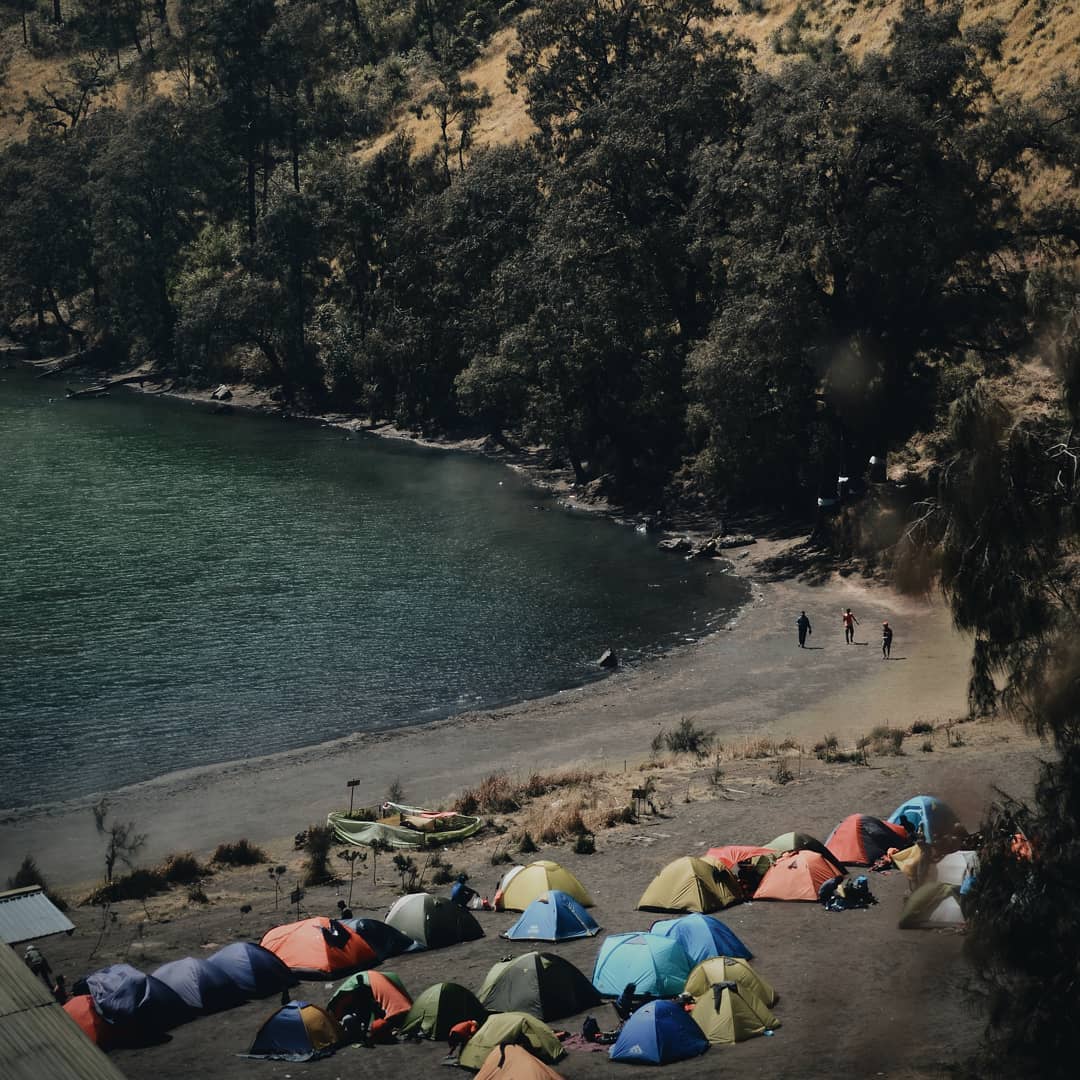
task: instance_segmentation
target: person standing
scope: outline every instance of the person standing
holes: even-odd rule
[[[807,616],[805,611],[802,611],[800,616],[797,620],[798,639],[800,648],[805,648],[807,635],[812,634],[812,629],[810,621]]]
[[[888,622],[884,620],[882,631],[882,655],[883,659],[889,659],[891,652],[891,646],[893,638],[893,631]]]
[[[847,608],[842,617],[846,643],[854,643],[854,628],[859,622],[852,612],[850,608]]]

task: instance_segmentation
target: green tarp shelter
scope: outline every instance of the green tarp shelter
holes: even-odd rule
[[[487,1012],[477,998],[466,987],[450,982],[442,982],[429,987],[417,997],[399,1029],[401,1034],[419,1036],[438,1041],[447,1040],[452,1026],[467,1020],[474,1020],[482,1024],[487,1017]]]
[[[601,998],[586,976],[570,962],[555,954],[532,951],[521,956],[500,961],[491,968],[478,994],[479,1002],[492,1012],[524,1012],[548,1021],[572,1015],[599,1003]]]

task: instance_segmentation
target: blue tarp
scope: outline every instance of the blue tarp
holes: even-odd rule
[[[694,964],[679,941],[674,938],[648,933],[631,933],[610,936],[602,944],[593,972],[593,985],[602,995],[619,996],[630,982],[635,984],[635,996],[650,994],[659,997],[670,997],[682,992],[686,980]]]
[[[298,980],[278,957],[262,946],[249,942],[236,942],[220,949],[207,959],[206,963],[224,974],[247,998],[260,998],[277,993],[296,984]]]
[[[205,960],[188,957],[164,964],[153,972],[153,977],[168,985],[191,1009],[206,1013],[211,1013],[230,1008],[246,1000],[247,995],[218,967]]]
[[[921,829],[926,843],[934,844],[953,831],[958,822],[957,816],[949,806],[936,798],[931,796],[920,795],[910,799],[897,808],[889,818],[889,822],[904,825],[914,837],[917,830]]]
[[[570,895],[560,890],[551,890],[528,905],[519,919],[503,936],[511,940],[562,941],[591,936],[599,932],[600,928],[584,908]]]
[[[670,1001],[654,1001],[643,1006],[634,1012],[622,1027],[618,1038],[609,1051],[611,1061],[651,1064],[665,1064],[697,1056],[708,1050],[709,1042],[700,1029],[681,1007]]]
[[[192,1011],[169,986],[127,964],[116,964],[92,973],[74,985],[74,994],[89,993],[103,1018],[114,1023],[132,1022],[137,1032],[147,1034],[165,1031],[192,1018]]]
[[[715,956],[727,956],[752,960],[753,955],[741,940],[719,919],[701,913],[692,913],[679,918],[657,921],[651,928],[650,933],[673,938],[680,942],[694,964]]]

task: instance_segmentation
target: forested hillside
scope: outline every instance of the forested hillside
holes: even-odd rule
[[[1039,290],[1059,286],[1077,252],[1078,87],[1064,73],[1077,53],[1071,7],[1032,0],[997,22],[1003,4],[879,6],[745,4],[734,14],[707,0],[552,0],[526,10],[467,0],[411,4],[254,0],[97,0],[74,8],[5,0],[8,142],[0,157],[0,332],[40,350],[86,349],[97,364],[126,368],[145,361],[191,385],[237,378],[279,388],[285,403],[345,408],[428,432],[462,428],[543,442],[583,480],[598,477],[623,501],[655,501],[676,477],[714,494],[765,502],[808,490],[936,423],[957,393],[1039,341]],[[490,103],[506,79],[525,115],[498,121]],[[1031,66],[1021,35],[1042,66],[1039,89],[1014,77]],[[419,142],[409,134],[408,110],[422,118]]]

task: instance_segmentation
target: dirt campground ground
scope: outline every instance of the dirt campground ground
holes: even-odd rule
[[[914,793],[942,795],[973,828],[997,786],[1019,796],[1029,793],[1043,747],[1004,721],[951,724],[962,712],[969,653],[940,604],[912,600],[854,578],[833,577],[821,585],[770,579],[754,570],[770,544],[737,563],[755,577],[755,600],[726,631],[583,689],[493,713],[477,714],[379,739],[356,737],[312,750],[172,776],[110,795],[111,814],[149,834],[139,862],[151,866],[172,852],[192,851],[205,860],[216,844],[244,836],[263,846],[291,883],[301,869],[291,836],[342,803],[347,777],[362,777],[361,801],[381,799],[398,779],[408,802],[438,806],[495,771],[523,779],[534,771],[576,773],[576,785],[562,785],[445,854],[481,893],[492,893],[504,866],[492,864],[493,853],[512,852],[523,829],[538,837],[551,820],[577,811],[596,828],[596,854],[576,855],[568,842],[542,843],[534,858],[553,858],[577,873],[596,899],[595,916],[607,933],[646,929],[659,916],[634,910],[647,882],[668,860],[726,842],[760,843],[793,828],[823,837],[852,811],[885,816]],[[721,916],[755,952],[755,964],[780,992],[777,1033],[667,1068],[671,1076],[707,1076],[730,1068],[779,1077],[934,1076],[976,1048],[983,1023],[966,994],[962,934],[896,929],[907,881],[897,872],[872,875],[878,905],[866,911],[827,913],[817,904],[752,903],[731,908]],[[53,967],[70,980],[120,959],[146,970],[186,955],[204,956],[232,940],[258,938],[287,917],[264,867],[218,871],[203,880],[207,903],[191,901],[183,889],[139,903],[116,904],[102,934],[101,909],[74,906],[75,934],[40,943]],[[419,1044],[346,1049],[330,1058],[302,1065],[241,1059],[274,999],[186,1023],[159,1046],[114,1051],[113,1060],[132,1080],[201,1077],[412,1077],[441,1076],[445,1046]],[[84,895],[102,871],[102,845],[84,802],[11,813],[0,822],[0,870],[32,852],[44,872],[72,899]],[[477,990],[492,962],[528,948],[499,939],[515,915],[481,914],[484,939],[389,962],[414,996],[435,981],[453,980]],[[913,724],[935,730],[904,737],[899,756],[883,754],[890,738],[878,739],[867,764],[825,764],[811,750],[829,732],[844,749],[879,725],[909,731]],[[352,906],[356,916],[382,917],[400,890],[389,857],[380,857],[374,885],[369,864],[358,875]],[[717,738],[712,756],[650,755],[650,743],[685,717]],[[610,829],[599,825],[651,776],[655,810]],[[601,1076],[616,1068],[604,1054],[576,1051],[558,1066],[566,1077]],[[334,914],[347,886],[309,888],[301,906],[308,914]],[[548,947],[590,974],[602,937]],[[814,621],[813,650],[797,649],[793,621],[803,607]],[[844,645],[839,613],[849,604],[862,621],[855,646]],[[897,627],[892,661],[881,660],[877,629],[886,617]],[[306,982],[293,997],[324,1004],[332,986]],[[610,1005],[592,1010],[606,1029],[616,1025]],[[555,1026],[579,1032],[581,1015],[556,1021]]]

